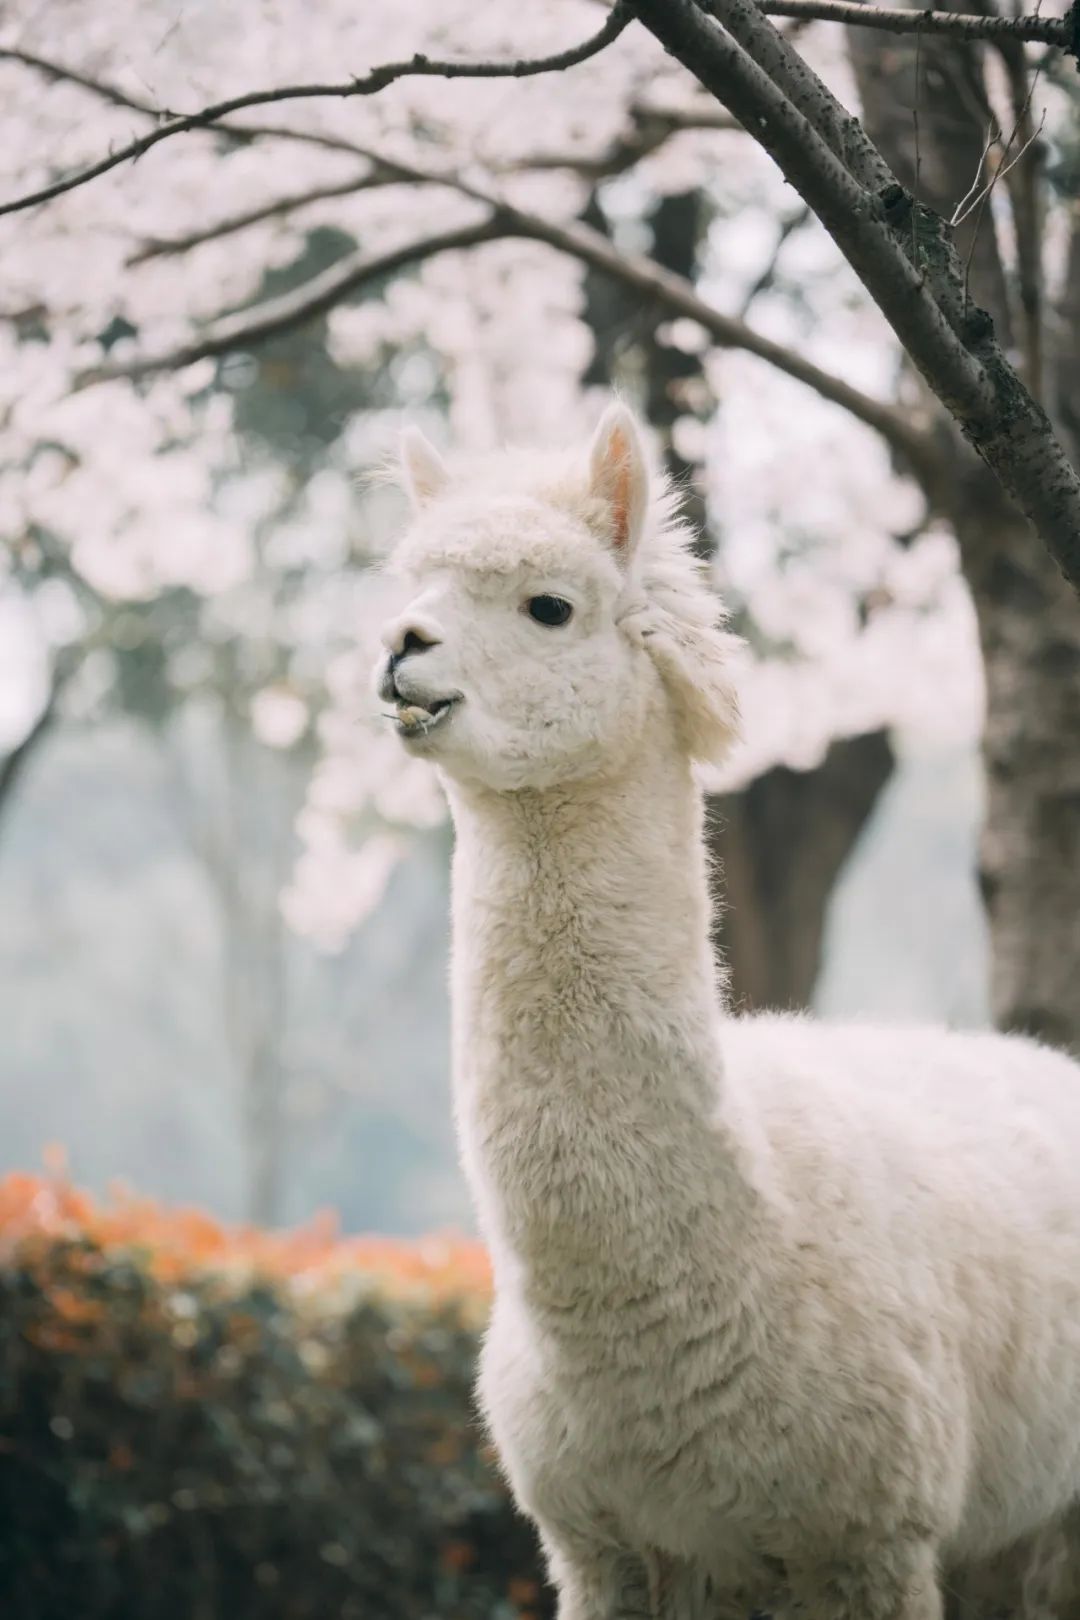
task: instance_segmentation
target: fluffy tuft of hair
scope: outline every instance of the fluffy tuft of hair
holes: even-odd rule
[[[638,625],[642,640],[660,673],[674,705],[689,754],[701,764],[719,765],[739,736],[739,711],[734,672],[744,643],[727,629],[727,616],[722,601],[708,579],[705,566],[692,550],[693,533],[679,511],[679,498],[668,478],[653,479],[649,518],[639,550],[640,590],[646,606]]]

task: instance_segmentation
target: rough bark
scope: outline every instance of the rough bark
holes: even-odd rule
[[[1062,440],[1076,465],[1080,467],[1080,195],[1072,203],[1073,218],[1063,288],[1055,310],[1051,313],[1050,350],[1054,358],[1051,370],[1051,404]]]
[[[1000,1027],[1027,1031],[1061,1046],[1080,1048],[1080,604],[1046,554],[1032,543],[1020,513],[961,440],[942,431],[943,453],[949,456],[949,507],[978,621],[988,692],[984,745],[987,803],[979,872],[992,933],[992,1008]],[[848,39],[867,131],[906,186],[918,186],[920,199],[940,214],[950,213],[974,181],[988,121],[981,47],[905,37],[875,50],[863,33],[851,30]],[[1080,416],[1080,234],[1073,229],[1070,271],[1054,322],[1053,406],[1064,446],[1077,454]],[[992,213],[985,208],[958,227],[958,246],[970,266],[972,297],[991,313],[1000,333],[1023,329],[1031,308],[1011,309]],[[1039,352],[1038,337],[1026,332],[1028,352]],[[916,164],[914,111],[918,108],[919,151]]]
[[[804,772],[775,766],[739,793],[710,799],[709,844],[722,878],[723,904],[716,921],[714,939],[729,969],[733,1004],[744,1009],[767,1007],[800,1008],[809,1006],[820,969],[828,902],[840,871],[852,851],[895,765],[888,734],[882,731],[834,741],[819,768]]]
[[[786,43],[751,0],[706,0],[714,23],[693,0],[629,0],[635,13],[660,42],[752,133],[824,225],[885,316],[927,384],[1024,513],[1067,577],[1080,591],[1080,478],[1056,440],[1045,413],[1026,391],[995,339],[992,320],[968,298],[963,268],[941,217],[917,205],[857,122],[844,111],[804,61]]]
[[[1080,607],[1049,559],[1028,544],[1023,520],[994,501],[984,509],[974,502],[956,516],[965,569],[976,608],[987,684],[987,713],[984,746],[987,800],[979,876],[992,932],[992,1009],[1001,1028],[1026,1031],[1056,1045],[1080,1051]]]

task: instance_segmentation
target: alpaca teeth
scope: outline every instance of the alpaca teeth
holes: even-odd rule
[[[430,721],[432,717],[430,711],[418,705],[412,704],[400,708],[398,712],[399,723],[407,728],[418,726]]]

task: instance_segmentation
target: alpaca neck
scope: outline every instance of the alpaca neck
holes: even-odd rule
[[[716,1114],[720,1073],[717,988],[709,938],[709,902],[700,799],[686,759],[665,735],[620,773],[556,790],[501,795],[456,787],[450,790],[457,835],[454,869],[455,1089],[463,1154],[491,1246],[521,1259],[558,1249],[560,1287],[579,1247],[583,1266],[593,1267],[613,1224],[624,1224],[654,1201],[640,1198],[635,1178],[670,1187],[671,1215],[716,1202],[724,1182],[744,1184],[734,1145],[725,1174],[714,1160],[725,1133],[705,1126]]]
[[[457,837],[454,867],[454,943],[458,1018],[463,1039],[520,1045],[523,1031],[533,1032],[538,1048],[523,1077],[526,1084],[563,1091],[600,1036],[646,1039],[662,1030],[669,1039],[711,1045],[717,1013],[717,984],[709,937],[709,898],[701,824],[701,801],[688,762],[666,738],[616,774],[551,790],[502,793],[451,791]],[[582,1101],[598,1100],[615,1079],[601,1064]],[[687,1104],[700,1102],[699,1088],[688,1075]]]

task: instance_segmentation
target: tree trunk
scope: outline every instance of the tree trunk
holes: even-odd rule
[[[1004,1029],[1025,1031],[1061,1047],[1080,1049],[1080,605],[1049,557],[1032,540],[1019,513],[1002,512],[999,500],[983,510],[975,503],[958,524],[966,573],[975,602],[986,675],[987,711],[984,745],[987,797],[980,875],[992,940],[992,1004],[996,1022]]]
[[[976,612],[986,677],[987,713],[984,747],[987,795],[980,873],[991,933],[993,1011],[1000,1028],[1027,1031],[1062,1047],[1080,1047],[1080,603],[999,485],[956,434],[942,435],[953,462],[948,504]],[[865,128],[900,178],[937,212],[948,218],[975,179],[989,116],[982,72],[982,47],[907,37],[872,43],[864,31],[850,29],[849,48],[862,102]],[[1011,309],[991,209],[972,214],[957,230],[957,249],[969,260],[972,297],[990,312],[1003,339],[1026,322]],[[1055,322],[1051,400],[1066,451],[1076,458],[1080,415],[1080,293],[1067,279]],[[1080,231],[1074,231],[1069,269],[1080,272]],[[1041,350],[1038,333],[1026,333],[1029,355]],[[918,108],[918,159],[913,112]]]
[[[248,1157],[247,1213],[256,1224],[269,1225],[280,1218],[286,1155],[285,1086],[283,1059],[285,976],[283,927],[277,902],[284,875],[279,848],[280,784],[269,755],[227,699],[222,728],[225,797],[224,818],[225,838],[213,870],[221,901],[225,971],[226,1026],[241,1091],[241,1110]]]
[[[181,725],[166,732],[167,755],[174,773],[174,798],[184,831],[207,874],[219,909],[223,1032],[236,1086],[236,1111],[245,1160],[244,1214],[259,1226],[281,1220],[289,1151],[286,1111],[288,1074],[284,1054],[289,985],[287,939],[278,901],[289,867],[294,814],[288,758],[262,745],[252,733],[248,717],[241,712],[233,643],[219,647],[219,712],[213,719],[212,742],[202,730],[188,735]]]
[[[22,739],[0,760],[0,817],[4,814],[13,799],[15,791],[33,756],[51,732],[59,718],[61,701],[66,688],[78,669],[81,659],[80,653],[69,650],[59,655],[54,663],[49,690],[45,704],[38,716]]]
[[[25,735],[0,761],[0,817],[4,814],[14,798],[15,791],[33,755],[47,736],[55,723],[57,709],[51,696],[45,707]]]
[[[767,1007],[803,1008],[809,1005],[819,972],[828,902],[835,883],[893,770],[894,759],[888,735],[882,731],[834,741],[820,766],[805,773],[780,766],[765,772],[740,793],[713,797],[709,802],[709,841],[726,894],[715,921],[714,939],[729,968],[733,1005],[744,1010]]]

